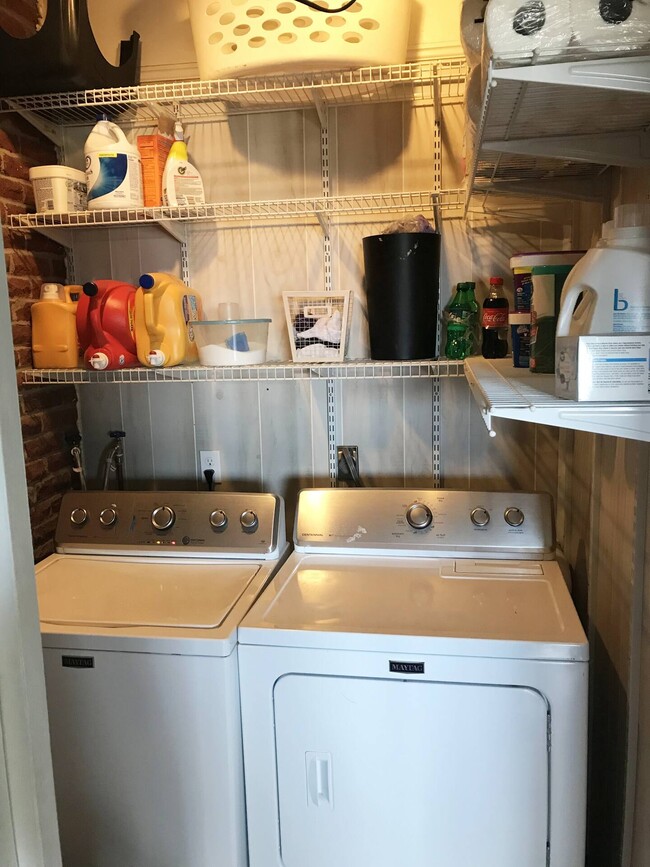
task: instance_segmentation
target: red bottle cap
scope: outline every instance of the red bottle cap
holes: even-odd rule
[[[504,281],[503,278],[499,277],[491,277],[489,281],[490,285],[503,285]]]

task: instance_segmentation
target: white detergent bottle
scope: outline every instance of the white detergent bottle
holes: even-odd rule
[[[197,169],[189,162],[187,146],[184,140],[183,125],[177,120],[174,130],[175,141],[171,148],[165,164],[162,184],[164,205],[172,207],[199,205],[205,203],[205,197],[204,188],[201,176]]]
[[[650,333],[650,205],[623,205],[615,210],[614,225],[604,224],[603,237],[576,265],[568,276],[563,289],[557,328],[557,337],[620,333]]]
[[[143,206],[142,176],[140,155],[136,146],[129,143],[121,129],[104,115],[96,124],[86,140],[84,149],[86,172],[88,187],[88,209],[92,210],[122,208],[138,208]]]

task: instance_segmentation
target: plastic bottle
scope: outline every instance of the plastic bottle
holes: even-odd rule
[[[104,115],[96,124],[86,140],[84,147],[85,165],[88,184],[88,209],[134,208],[143,207],[141,160],[137,147],[130,144],[121,129]]]
[[[177,120],[174,129],[175,140],[170,150],[166,161],[162,179],[163,205],[172,207],[197,205],[205,203],[205,197],[204,188],[201,176],[196,167],[189,162],[187,147],[185,142],[182,124]]]
[[[503,296],[503,278],[493,276],[490,280],[490,289],[488,297],[483,301],[482,320],[482,354],[484,358],[493,359],[506,357],[508,349],[508,344],[507,340],[509,307],[507,299]]]
[[[38,368],[74,368],[78,366],[79,352],[76,327],[76,314],[78,294],[82,288],[75,286],[64,286],[53,283],[45,283],[41,289],[40,300],[34,303],[31,309],[33,367]]]
[[[174,275],[163,273],[147,273],[140,277],[135,303],[137,355],[141,363],[150,367],[172,366],[178,364],[194,362],[199,358],[191,322],[203,319],[201,298]]]
[[[99,280],[84,284],[77,310],[77,330],[86,365],[91,368],[99,370],[111,370],[137,366],[138,362],[135,339],[134,324],[135,287],[129,284],[110,280]]]
[[[447,341],[445,351],[447,359],[461,360],[475,353],[478,346],[478,316],[479,308],[474,296],[475,283],[458,283],[456,294],[448,306],[445,315],[447,326]]]

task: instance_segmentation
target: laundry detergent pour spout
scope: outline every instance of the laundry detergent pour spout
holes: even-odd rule
[[[145,273],[140,277],[135,304],[137,352],[140,363],[150,367],[173,366],[179,364],[196,362],[198,355],[192,323],[203,319],[201,297],[173,275],[165,273]]]

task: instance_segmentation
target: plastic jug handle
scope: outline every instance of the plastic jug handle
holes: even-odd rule
[[[101,325],[100,311],[98,307],[96,307],[90,311],[89,315],[91,335],[91,345],[100,346],[107,342],[106,337]]]
[[[144,314],[145,324],[150,336],[162,340],[165,334],[165,330],[156,323],[154,313],[154,299],[152,293],[147,291],[143,291],[144,309]]]
[[[571,322],[579,296],[583,293],[590,293],[592,288],[584,284],[575,284],[569,288],[562,300],[557,322],[556,337],[562,337],[569,336]]]

